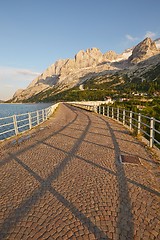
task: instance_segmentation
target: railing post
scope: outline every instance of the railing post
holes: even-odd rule
[[[33,128],[32,127],[32,126],[31,113],[28,113],[29,125],[29,129]]]
[[[117,121],[119,121],[119,108],[117,108]]]
[[[132,120],[133,114],[131,110],[130,112],[129,123],[130,131],[132,128]]]
[[[19,131],[18,133],[18,129],[17,122],[16,115],[13,116],[13,121],[15,133],[15,135],[18,135]]]
[[[105,115],[105,106],[103,106],[103,113],[101,114]]]
[[[39,125],[39,111],[37,111],[37,125]]]
[[[153,117],[151,117],[150,122],[150,140],[149,145],[152,149],[154,142],[154,124],[155,122]]]
[[[141,130],[141,114],[139,112],[138,117],[138,134],[140,134]]]
[[[123,125],[125,125],[125,109],[123,109]]]
[[[101,106],[99,104],[99,114],[101,114]]]
[[[112,106],[112,120],[114,117],[114,108]]]
[[[42,122],[44,122],[44,110],[42,110]]]
[[[107,117],[109,117],[109,106],[107,106]]]

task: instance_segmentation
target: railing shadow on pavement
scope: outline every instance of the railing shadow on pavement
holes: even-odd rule
[[[62,127],[57,131],[54,131],[56,132],[50,134],[46,137],[42,138],[43,141],[48,139],[58,134],[70,125],[75,122],[78,116],[78,115],[76,112],[75,115],[74,119],[64,126]],[[18,155],[26,151],[30,150],[39,144],[37,143],[38,142],[34,143],[25,148],[21,150],[17,151],[17,155]],[[0,167],[9,162],[10,161],[10,157],[8,157],[0,161]]]
[[[103,237],[100,239],[109,239],[106,234],[98,227],[87,217],[75,207],[73,203],[70,202],[55,189],[51,185],[52,181],[56,179],[70,161],[73,156],[104,171],[115,176],[116,176],[119,187],[119,198],[120,210],[117,226],[121,235],[126,234],[122,225],[121,224],[121,220],[125,213],[124,208],[128,207],[127,208],[129,213],[126,217],[125,222],[131,226],[127,232],[130,239],[133,239],[133,232],[134,228],[132,212],[130,201],[128,193],[127,182],[129,182],[153,194],[158,195],[159,193],[142,184],[139,183],[126,177],[124,171],[123,166],[121,166],[117,160],[120,153],[120,149],[113,130],[109,123],[106,120],[105,123],[111,134],[113,142],[115,154],[115,160],[116,172],[101,166],[98,164],[86,159],[76,155],[76,153],[80,146],[83,141],[85,141],[85,137],[89,131],[90,126],[91,122],[90,118],[86,115],[88,119],[88,123],[80,137],[76,141],[72,148],[69,152],[65,152],[64,150],[60,149],[58,150],[64,151],[67,155],[51,174],[47,178],[46,180],[43,179],[29,167],[25,163],[21,161],[18,155],[42,143],[48,139],[56,134],[61,133],[65,129],[75,123],[78,113],[73,120],[56,132],[53,133],[23,150],[13,154],[11,153],[8,159],[11,158],[24,168],[32,176],[42,185],[33,192],[31,196],[21,203],[17,209],[15,209],[5,221],[1,228],[3,238],[7,236],[8,232],[15,224],[14,220],[20,221],[23,216],[27,214],[33,205],[48,191],[61,202],[64,206],[70,210],[72,214],[82,222],[88,229],[90,231],[98,238],[99,236]],[[7,227],[6,228],[6,234],[3,233],[3,228]],[[55,148],[55,147],[51,145],[49,146]]]
[[[26,215],[35,203],[48,191],[62,203],[65,207],[69,209],[72,214],[77,218],[78,218],[81,223],[87,227],[90,232],[92,232],[97,239],[102,239],[107,240],[109,239],[105,233],[98,227],[87,217],[75,207],[73,203],[70,202],[51,186],[53,180],[57,179],[66,166],[70,161],[77,151],[79,147],[86,135],[88,131],[91,124],[91,122],[88,116],[87,115],[88,121],[87,126],[86,126],[81,135],[77,140],[70,151],[69,150],[68,154],[54,170],[45,180],[42,178],[23,162],[16,156],[23,152],[22,151],[15,154],[10,153],[9,156],[20,165],[32,176],[41,184],[39,188],[34,190],[31,196],[22,202],[17,209],[14,210],[8,217],[0,227],[0,234],[2,238],[2,239],[6,238],[11,228]],[[48,137],[42,140],[45,140],[52,136],[53,136],[53,134]],[[36,142],[35,147],[40,142]],[[66,126],[62,128],[65,130]],[[25,149],[24,151],[28,150],[29,149]],[[5,232],[3,231],[5,228]]]

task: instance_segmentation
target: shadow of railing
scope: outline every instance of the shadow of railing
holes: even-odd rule
[[[19,205],[16,209],[11,212],[7,218],[0,227],[1,239],[5,239],[8,235],[11,229],[20,221],[27,215],[32,208],[44,194],[48,191],[74,215],[89,231],[93,233],[96,239],[109,239],[106,233],[81,211],[70,201],[52,186],[53,181],[57,179],[64,171],[73,158],[74,157],[94,167],[112,175],[116,177],[118,185],[119,201],[119,209],[115,209],[118,213],[117,226],[119,236],[123,239],[134,239],[134,226],[131,202],[129,195],[128,182],[133,184],[142,189],[157,196],[160,196],[160,193],[140,183],[125,176],[125,172],[122,163],[121,165],[118,158],[121,152],[116,136],[112,127],[104,118],[94,115],[103,122],[104,122],[106,127],[105,130],[109,131],[109,135],[112,140],[113,147],[105,146],[107,148],[111,149],[114,153],[115,163],[114,163],[116,171],[114,171],[95,162],[89,159],[86,159],[78,155],[77,153],[83,141],[84,142],[94,144],[98,146],[104,146],[85,139],[89,132],[92,125],[92,122],[90,113],[85,113],[84,110],[77,109],[73,107],[69,107],[75,114],[75,118],[56,132],[52,133],[48,136],[36,141],[35,143],[25,148],[14,153],[10,153],[8,158],[7,158],[0,163],[1,166],[10,161],[13,160],[39,182],[40,186],[32,192],[32,194]],[[39,145],[39,144],[43,144],[54,149],[59,150],[66,155],[60,163],[54,169],[46,179],[44,179],[34,171],[25,163],[20,159],[19,155]],[[55,146],[50,143],[45,142],[57,134],[60,134],[64,136],[71,137],[75,141],[70,151],[63,150],[61,147]],[[84,123],[84,128],[81,132],[80,136],[70,136],[63,132],[63,130],[72,128],[73,131],[72,124],[76,125],[76,121],[79,114],[83,114],[85,116]]]
[[[67,155],[59,164],[53,171],[45,180],[42,178],[26,164],[18,157],[18,155],[32,148],[42,142],[42,141],[36,143],[28,148],[27,148],[14,154],[9,152],[9,157],[13,160],[29,173],[33,177],[40,183],[40,186],[32,192],[32,194],[19,205],[16,209],[11,212],[7,218],[0,227],[0,233],[1,239],[5,239],[8,235],[11,229],[23,218],[27,215],[32,208],[43,195],[48,191],[72,213],[85,227],[87,227],[90,232],[92,232],[97,239],[102,239],[107,240],[109,239],[106,234],[102,230],[80,211],[78,209],[72,202],[70,202],[52,186],[52,182],[59,177],[64,170],[67,165],[71,160],[78,150],[80,146],[88,132],[91,125],[91,121],[89,117],[85,114],[88,120],[87,124],[85,120],[86,125],[84,130],[83,130],[81,135],[75,142],[71,150],[67,154]],[[44,141],[48,139],[58,133],[55,133],[42,140]],[[57,132],[60,133],[66,126]]]

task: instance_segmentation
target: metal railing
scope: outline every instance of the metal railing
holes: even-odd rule
[[[2,141],[9,138],[17,135],[33,128],[39,125],[48,119],[52,114],[58,106],[58,103],[47,108],[39,110],[32,112],[25,113],[16,115],[8,116],[9,117],[0,118],[0,141]]]
[[[150,117],[143,115],[142,114],[127,110],[123,108],[116,108],[109,106],[100,106],[102,105],[97,106],[92,105],[82,104],[79,102],[75,103],[72,104],[72,105],[91,111],[104,115],[117,121],[122,123],[123,125],[128,127],[131,131],[133,131],[138,135],[142,135],[148,142],[149,147],[158,146],[156,147],[160,148],[160,121],[152,117]]]

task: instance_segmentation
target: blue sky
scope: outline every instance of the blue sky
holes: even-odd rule
[[[120,54],[127,48],[134,46],[149,35],[153,39],[160,37],[160,0],[109,0],[31,0],[0,0],[0,99],[9,99],[17,89],[27,87],[32,80],[39,74],[43,72],[47,67],[59,59],[72,58],[79,50],[93,47],[97,47],[104,53],[109,50],[113,50]]]

